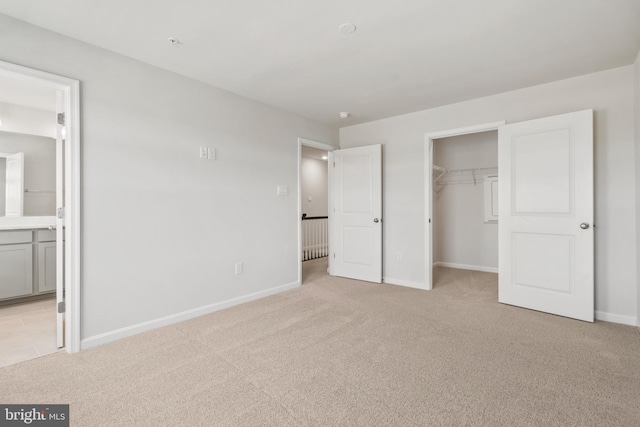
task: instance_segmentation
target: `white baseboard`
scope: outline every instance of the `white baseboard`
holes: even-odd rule
[[[296,281],[291,283],[220,302],[208,305],[178,313],[133,325],[112,331],[86,338],[81,341],[81,349],[83,350],[99,346],[154,329],[187,320],[214,312],[237,305],[255,300],[296,288],[301,286],[300,282]]]
[[[630,316],[619,315],[606,312],[599,311],[595,311],[595,316],[596,320],[606,321],[609,322],[627,325],[634,326],[638,326],[638,320],[636,317]]]
[[[444,267],[476,271],[494,273],[498,273],[499,269],[495,267],[489,267],[469,265],[463,264],[444,262],[436,262],[432,265],[435,267],[440,266]]]
[[[426,287],[424,283],[408,281],[405,280],[386,277],[383,277],[383,283],[402,286],[420,289],[422,290],[426,290]]]

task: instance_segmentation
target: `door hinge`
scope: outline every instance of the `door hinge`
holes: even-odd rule
[[[65,126],[65,113],[58,113],[57,116],[57,123],[60,125]]]
[[[431,218],[429,218],[429,223],[431,223]]]
[[[336,257],[334,252],[333,255],[334,260]]]
[[[63,207],[59,207],[57,211],[57,218],[62,219],[63,219],[65,214],[64,209]]]
[[[335,168],[335,164],[336,165],[334,160],[333,165],[334,169]]]
[[[60,302],[58,303],[57,312],[60,313],[65,313],[65,302]]]

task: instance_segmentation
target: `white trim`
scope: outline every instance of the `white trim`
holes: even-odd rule
[[[406,280],[387,277],[383,277],[383,283],[393,285],[395,285],[407,287],[414,288],[422,290],[427,290],[424,283],[409,281]]]
[[[444,262],[435,262],[432,267],[436,267],[440,266],[443,267],[459,269],[476,271],[492,273],[498,273],[499,269],[496,267],[490,267],[470,265],[454,263]]]
[[[425,134],[425,141],[430,140],[463,135],[497,130],[501,126],[505,125],[507,121],[501,120],[503,121],[499,121],[481,124],[445,130],[428,133]]]
[[[424,276],[425,280],[425,289],[431,290],[433,288],[432,277],[432,255],[433,251],[432,232],[432,221],[429,220],[433,218],[432,187],[431,183],[433,160],[433,140],[436,139],[463,135],[497,130],[501,126],[506,124],[505,120],[498,121],[433,132],[425,133],[424,146],[424,166],[425,216],[424,246],[426,255]]]
[[[298,168],[298,183],[297,181],[298,192],[297,209],[298,213],[297,217],[298,243],[297,257],[298,282],[302,283],[302,201],[302,146],[310,147],[330,152],[338,149],[338,147],[328,144],[304,138],[298,137],[298,156],[297,160]],[[328,184],[328,191],[329,205],[331,198],[331,186]],[[329,235],[331,228],[329,223],[329,225]],[[331,265],[331,256],[329,262]]]
[[[6,62],[0,60],[0,76],[10,78],[24,82],[46,86],[64,92],[66,120],[65,175],[65,230],[66,234],[65,245],[65,350],[69,353],[74,353],[80,350],[80,281],[81,277],[80,238],[80,112],[79,81],[37,70]]]
[[[325,143],[312,140],[304,138],[298,138],[299,145],[301,145],[327,151],[333,151],[337,149],[338,149],[338,147]]]
[[[335,153],[332,151],[328,153],[328,208],[328,274],[331,276],[335,267],[334,257],[335,255],[335,250],[334,245],[337,240],[334,235],[335,231],[335,215],[332,214],[335,212],[334,204],[335,206],[334,193],[334,183],[335,161],[334,159]]]
[[[620,315],[606,312],[599,311],[595,311],[595,319],[597,320],[604,321],[621,324],[632,326],[637,326],[638,319],[636,317]]]
[[[72,353],[80,351],[81,309],[81,192],[81,155],[80,132],[80,81],[74,81],[70,84],[68,92],[65,97],[66,109],[68,115],[66,124],[67,130],[66,135],[67,145],[65,153],[65,179],[66,185],[65,198],[65,227],[66,233],[65,272],[66,276],[65,285],[66,290],[65,301],[66,308],[65,319],[66,329],[65,340],[67,352]]]
[[[152,320],[129,326],[83,339],[81,343],[82,350],[84,350],[113,342],[125,338],[165,326],[188,320],[241,304],[300,287],[300,282],[298,281],[276,287],[220,302],[204,306]]]

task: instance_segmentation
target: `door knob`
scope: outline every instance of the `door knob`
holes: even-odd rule
[[[374,223],[378,223],[379,221],[379,219],[378,218],[374,218],[373,221]]]
[[[588,229],[589,229],[590,225],[587,223],[581,223],[580,226],[580,228],[585,230]]]

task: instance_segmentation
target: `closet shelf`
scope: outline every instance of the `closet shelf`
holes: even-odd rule
[[[34,190],[26,188],[24,190],[25,193],[55,193],[55,191],[49,190]]]
[[[447,171],[446,169],[436,165],[434,165],[432,166],[434,174],[436,174],[437,172],[437,176],[435,176],[433,180],[434,184],[435,184],[439,181],[441,177],[447,173]]]
[[[474,168],[454,169],[446,169],[439,167],[437,168],[444,170],[448,173],[463,172],[478,172],[492,170],[497,170],[499,166],[494,166],[496,167],[490,167]]]
[[[477,174],[492,175],[497,175],[498,167],[465,168],[459,169],[447,169],[434,164],[432,167],[434,176],[433,181],[434,187],[438,185],[442,186],[446,185],[461,184],[472,184],[477,185]],[[471,176],[468,176],[469,172]]]

